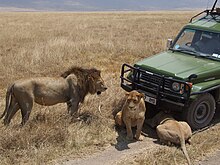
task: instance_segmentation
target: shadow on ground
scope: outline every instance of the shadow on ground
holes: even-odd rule
[[[130,149],[129,144],[136,142],[138,141],[135,139],[134,139],[131,141],[127,140],[126,137],[126,129],[125,127],[117,126],[115,128],[118,133],[118,137],[116,138],[117,142],[115,145],[114,145],[117,150],[120,151],[128,149]],[[156,131],[149,126],[145,123],[142,130],[142,136],[155,139],[156,142],[157,140],[157,136]],[[136,127],[135,127],[133,128],[132,129],[133,133],[135,136],[136,128]]]

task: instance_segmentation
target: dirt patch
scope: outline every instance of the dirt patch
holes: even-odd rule
[[[122,142],[119,144],[114,145],[116,146],[111,146],[102,152],[97,153],[91,156],[88,156],[82,159],[83,158],[80,158],[72,160],[64,160],[56,163],[56,165],[73,165],[71,164],[78,165],[104,165],[102,164],[108,165],[120,163],[123,160],[125,160],[134,155],[137,155],[138,153],[142,153],[148,150],[152,150],[159,146],[157,143],[156,145],[152,142],[156,139],[150,138],[146,138],[142,141],[139,141],[130,143],[126,142]]]
[[[116,143],[115,143],[101,151],[101,150],[92,154],[77,158],[65,158],[57,160],[52,164],[61,165],[73,165],[71,164],[78,165],[101,165],[105,164],[106,165],[117,164],[121,164],[121,162],[128,160],[134,156],[147,151],[152,150],[152,151],[160,147],[160,146],[157,142],[156,136],[156,132],[154,130],[147,126],[146,125],[143,129],[142,135],[144,136],[144,140],[143,141],[139,141],[135,140],[131,141],[126,140],[126,130],[124,126],[124,128],[118,127],[115,128],[117,134]],[[134,133],[137,129],[133,129]]]
[[[203,160],[196,163],[196,165],[219,165],[220,159],[220,150],[216,152],[213,154],[208,156]]]
[[[124,128],[120,128],[120,130],[116,129],[118,134],[117,140],[116,138],[117,143],[107,148],[103,151],[99,151],[91,155],[87,155],[83,157],[75,158],[65,158],[57,160],[54,164],[59,165],[72,165],[70,164],[79,165],[101,165],[106,164],[104,165],[121,164],[159,164],[165,164],[170,165],[174,164],[176,158],[178,163],[178,164],[182,164],[186,163],[185,157],[183,155],[182,151],[176,146],[168,147],[170,146],[164,146],[158,143],[157,138],[156,131],[145,125],[143,129],[143,134],[145,137],[143,141],[136,141],[128,142],[125,137],[126,137],[126,132]],[[220,160],[220,151],[215,152],[215,150],[212,151],[200,148],[199,146],[204,144],[201,142],[206,140],[201,137],[203,133],[205,137],[207,133],[208,134],[212,134],[215,130],[219,128],[218,124],[214,126],[201,132],[196,133],[193,137],[193,143],[191,146],[187,145],[187,149],[192,160],[196,165],[215,165],[219,164]],[[218,117],[213,123],[219,123]],[[151,154],[151,158],[147,158],[150,156]],[[218,116],[219,113],[215,114]]]

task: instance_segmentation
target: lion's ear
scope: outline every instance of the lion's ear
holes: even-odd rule
[[[139,97],[142,98],[144,98],[144,94],[143,93],[139,93]]]
[[[126,96],[128,97],[130,93],[128,92],[126,92],[125,95]]]

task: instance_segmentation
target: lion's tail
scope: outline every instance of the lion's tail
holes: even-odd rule
[[[12,95],[11,96],[13,88],[14,84],[13,84],[9,86],[6,93],[6,102],[5,109],[3,113],[0,118],[0,119],[4,117],[9,108],[10,104],[11,97]]]
[[[182,150],[187,160],[188,165],[191,165],[191,162],[187,151],[186,148],[184,136],[182,135],[180,139],[181,147]]]

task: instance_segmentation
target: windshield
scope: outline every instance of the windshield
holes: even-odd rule
[[[218,33],[208,32],[199,30],[185,28],[178,37],[176,41],[171,48],[172,50],[177,51],[185,52],[194,55],[201,56],[220,60],[220,34]]]

